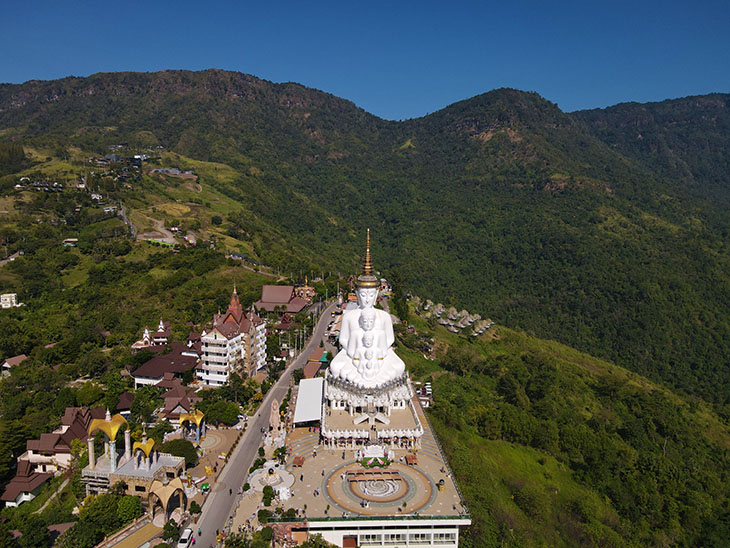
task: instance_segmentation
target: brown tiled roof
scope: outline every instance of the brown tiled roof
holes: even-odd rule
[[[105,418],[106,414],[106,410],[103,406],[99,405],[99,406],[92,408],[90,411],[93,420],[94,419],[100,419]]]
[[[181,386],[182,382],[180,379],[175,377],[175,373],[171,372],[167,372],[163,374],[163,379],[154,385],[159,387],[168,389],[173,388],[177,386]]]
[[[19,460],[18,464],[16,476],[21,476],[19,477],[28,476],[32,473],[32,464],[27,460]]]
[[[285,304],[292,300],[294,292],[294,286],[288,286],[264,285],[262,288],[262,294],[261,301],[269,303]]]
[[[54,433],[42,433],[40,436],[39,450],[45,452],[56,452],[61,449],[66,449],[68,448],[63,441],[60,434]]]
[[[324,355],[325,349],[320,347],[318,347],[313,350],[308,359],[308,361],[320,361],[321,359]]]
[[[16,500],[19,494],[26,492],[31,492],[40,486],[53,476],[53,474],[47,473],[34,473],[27,476],[17,476],[10,481],[6,487],[4,492],[0,500],[11,502]]]
[[[307,378],[313,378],[318,372],[322,364],[318,361],[308,361],[308,362],[303,369],[304,377]]]
[[[135,398],[134,394],[129,392],[125,392],[120,395],[119,399],[119,403],[117,405],[116,409],[119,411],[126,411],[131,408],[131,404]]]
[[[229,339],[233,338],[237,336],[242,332],[239,325],[234,323],[220,323],[215,325],[214,329],[215,329],[222,335],[226,338]]]
[[[40,450],[40,441],[38,440],[27,440],[26,443],[26,448],[27,450],[38,451]]]
[[[5,359],[3,363],[10,367],[12,367],[18,365],[27,359],[27,357],[24,353],[20,355]]]
[[[180,353],[174,351],[168,354],[153,357],[138,368],[132,374],[133,377],[162,378],[165,372],[180,373],[193,369],[197,363],[199,357],[184,356]],[[173,343],[173,348],[177,345],[182,345],[187,351],[187,347],[182,343]]]

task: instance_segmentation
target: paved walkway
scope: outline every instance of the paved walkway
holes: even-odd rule
[[[109,544],[105,546],[117,548],[138,548],[142,546],[153,539],[161,533],[162,528],[158,527],[151,523],[148,523],[130,535],[125,537],[115,544]]]

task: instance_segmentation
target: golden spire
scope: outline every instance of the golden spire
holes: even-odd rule
[[[363,269],[363,274],[368,275],[372,275],[372,269],[370,253],[370,230],[368,227],[367,231],[366,242],[366,250],[365,261]]]
[[[370,247],[370,232],[368,227],[367,231],[366,242],[366,254],[362,273],[357,280],[357,286],[361,288],[367,288],[378,287],[379,285],[377,278],[374,274],[371,262]]]

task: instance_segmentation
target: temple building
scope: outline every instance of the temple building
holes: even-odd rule
[[[266,323],[254,311],[244,312],[235,288],[228,308],[225,313],[214,315],[212,322],[201,334],[201,359],[196,372],[198,378],[207,386],[221,386],[227,383],[230,373],[240,371],[245,376],[252,376],[266,365]]]
[[[306,300],[309,305],[312,301],[316,295],[316,291],[314,287],[310,286],[308,283],[308,277],[305,276],[305,281],[303,285],[295,287],[295,296]]]
[[[89,464],[82,471],[82,481],[85,485],[87,495],[105,493],[121,481],[126,485],[125,494],[140,497],[144,506],[153,512],[158,502],[165,512],[172,510],[173,495],[177,493],[180,507],[184,507],[186,503],[183,484],[180,479],[185,469],[184,458],[154,451],[154,440],[144,437],[142,441],[132,443],[127,421],[119,414],[112,416],[108,410],[104,419],[94,419],[88,427],[88,446]],[[93,436],[97,430],[105,433],[104,451],[102,455],[96,454]],[[121,429],[125,427],[123,452],[116,447],[116,438]]]
[[[164,346],[169,342],[171,330],[171,322],[164,322],[161,318],[156,332],[151,333],[147,327],[144,328],[142,339],[132,344],[132,350],[136,351],[153,347],[160,347]]]
[[[460,528],[471,525],[471,519],[403,362],[392,349],[395,340],[391,316],[386,311],[375,308],[381,282],[371,265],[369,231],[363,273],[356,280],[356,302],[343,313],[339,337],[339,351],[329,365],[325,378],[303,379],[295,395],[294,426],[285,443],[293,451],[287,466],[289,472],[306,479],[306,488],[295,483],[289,491],[283,492],[291,506],[302,509],[296,517],[271,517],[277,540],[298,544],[315,534],[321,534],[325,540],[339,547],[376,546],[428,546],[441,548],[458,546]]]

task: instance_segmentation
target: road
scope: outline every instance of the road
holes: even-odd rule
[[[120,215],[124,222],[128,227],[132,238],[136,238],[137,230],[135,226],[129,220],[126,214],[126,209],[124,205],[120,203]]]
[[[237,489],[247,481],[249,469],[258,453],[258,448],[262,445],[264,436],[261,432],[262,427],[268,430],[271,401],[274,397],[280,403],[287,393],[292,372],[305,366],[307,358],[323,338],[332,313],[336,306],[333,302],[323,313],[307,346],[282,374],[279,380],[269,389],[256,415],[249,419],[247,429],[217,481],[204,505],[198,524],[189,526],[196,531],[199,526],[202,533],[196,544],[203,548],[215,545],[215,530],[224,528],[226,521],[231,514],[237,495]],[[234,492],[229,496],[229,487]]]

